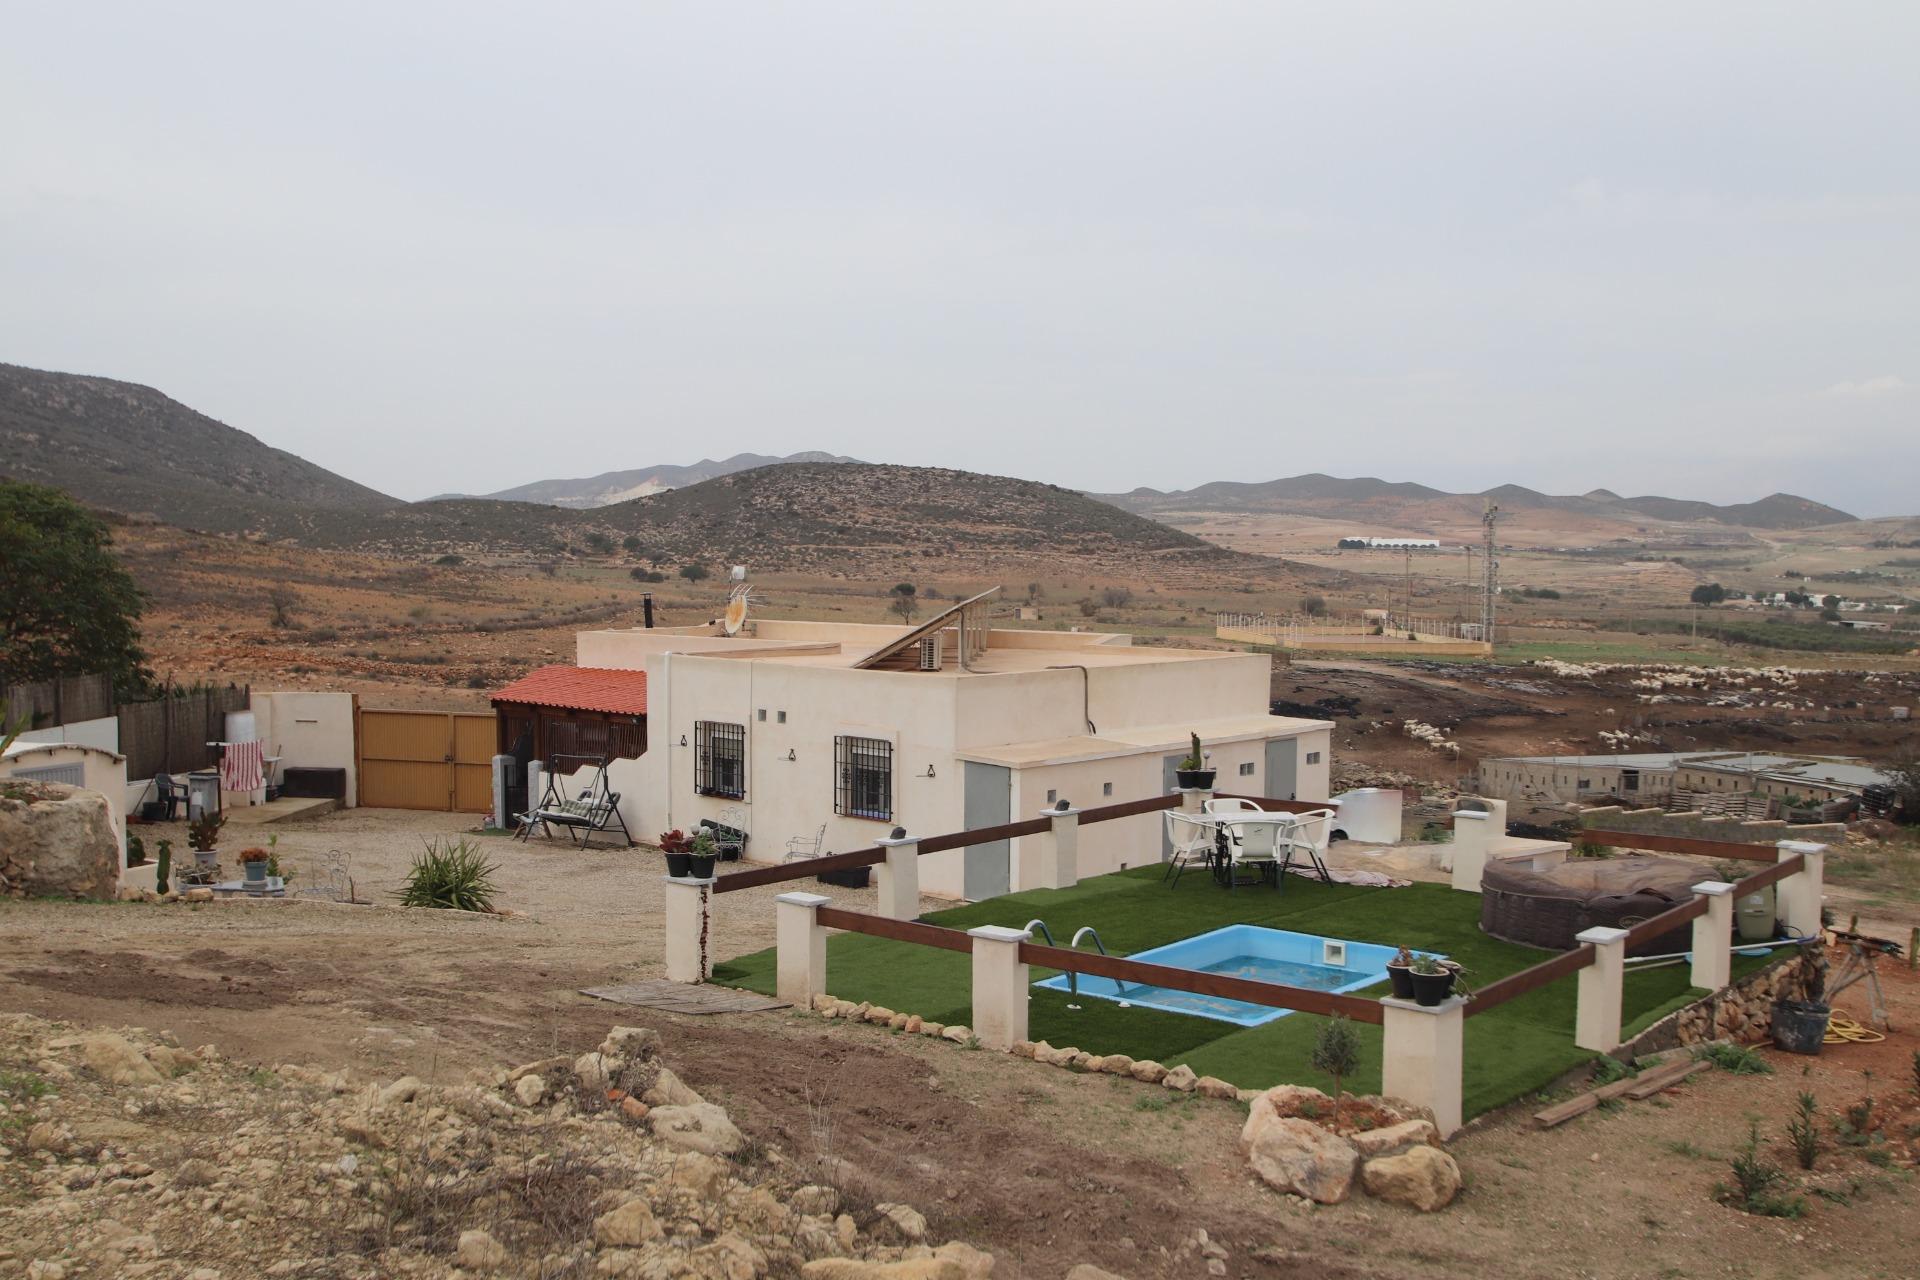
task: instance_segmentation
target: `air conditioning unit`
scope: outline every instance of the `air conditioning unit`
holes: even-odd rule
[[[943,649],[941,636],[937,634],[922,638],[919,642],[919,667],[921,671],[934,672],[942,669],[943,657]]]

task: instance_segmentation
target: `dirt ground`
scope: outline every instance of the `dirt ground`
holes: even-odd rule
[[[1887,1103],[1913,1097],[1920,985],[1903,966],[1885,966],[1896,1029],[1883,1044],[1839,1047],[1814,1060],[1767,1053],[1776,1074],[1742,1078],[1711,1071],[1668,1096],[1540,1132],[1519,1112],[1480,1122],[1453,1144],[1470,1186],[1452,1210],[1428,1218],[1360,1197],[1336,1208],[1306,1209],[1254,1181],[1235,1147],[1243,1106],[1197,1099],[1169,1103],[1166,1091],[788,1011],[695,1018],[634,1010],[581,997],[579,988],[661,973],[660,866],[651,852],[530,846],[488,836],[483,845],[498,863],[506,919],[326,903],[114,904],[0,902],[0,1007],[92,1025],[149,1027],[245,1060],[346,1069],[367,1080],[463,1081],[472,1070],[592,1047],[615,1022],[660,1026],[682,1073],[763,1143],[808,1155],[827,1145],[876,1195],[922,1206],[942,1231],[994,1251],[1001,1276],[1058,1276],[1071,1261],[1091,1260],[1127,1277],[1204,1274],[1189,1245],[1198,1227],[1225,1246],[1231,1276],[1398,1277],[1408,1275],[1561,1277],[1907,1275],[1920,1238],[1920,1200],[1912,1194],[1911,1109],[1889,1128],[1885,1169],[1850,1149],[1825,1156],[1818,1176],[1833,1198],[1814,1197],[1802,1220],[1755,1219],[1714,1202],[1712,1190],[1753,1113],[1775,1153],[1794,1092],[1811,1088],[1829,1115],[1870,1089]],[[420,839],[460,829],[459,817],[362,810],[280,827],[279,854],[309,883],[342,853],[360,898],[387,903]],[[724,896],[715,914],[714,954],[728,955],[770,943],[773,887]],[[1864,1022],[1866,1009],[1855,990],[1840,1003]],[[833,888],[834,898],[858,906],[867,895]]]

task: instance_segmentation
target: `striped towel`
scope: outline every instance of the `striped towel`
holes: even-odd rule
[[[223,789],[230,792],[250,792],[264,787],[264,752],[262,742],[225,743],[221,765],[221,781]]]

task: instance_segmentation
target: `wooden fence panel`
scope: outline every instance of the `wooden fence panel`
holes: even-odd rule
[[[206,744],[224,739],[226,713],[246,710],[250,704],[250,689],[234,686],[171,692],[151,701],[122,704],[118,709],[120,751],[126,758],[129,779],[149,778],[162,771],[177,773],[217,766],[220,756],[219,747]]]
[[[26,682],[0,687],[0,699],[6,703],[10,717],[29,719],[29,728],[40,728],[106,718],[114,715],[113,686],[108,676],[97,674],[63,677],[35,682]]]

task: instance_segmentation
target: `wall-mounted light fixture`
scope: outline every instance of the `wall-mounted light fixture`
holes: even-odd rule
[[[792,748],[790,748],[787,757],[788,761],[797,761],[797,756],[796,751]]]
[[[679,745],[683,747],[688,745],[688,737],[684,734],[681,735]]]
[[[931,779],[936,777],[934,765],[930,763],[927,768],[924,777]]]

